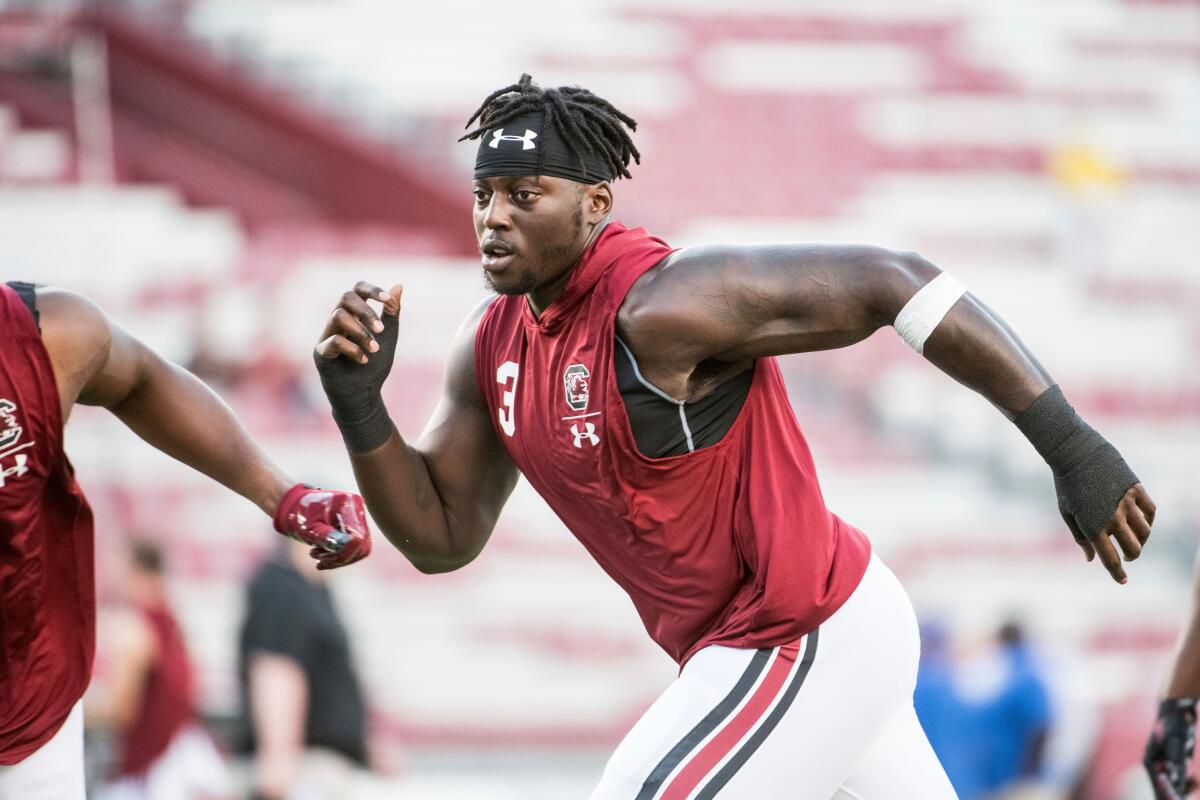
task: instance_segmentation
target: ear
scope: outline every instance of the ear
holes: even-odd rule
[[[589,222],[593,223],[598,222],[611,212],[613,205],[613,197],[611,187],[607,180],[599,183],[586,186],[584,194],[584,208]]]

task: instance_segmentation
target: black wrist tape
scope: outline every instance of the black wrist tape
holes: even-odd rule
[[[1198,699],[1193,697],[1184,697],[1182,698],[1169,698],[1161,700],[1159,706],[1158,715],[1160,718],[1173,714],[1190,714],[1195,718]]]
[[[1060,510],[1078,535],[1093,539],[1101,534],[1125,492],[1139,480],[1115,448],[1079,416],[1067,401],[1059,387],[1055,385],[1049,388],[1014,419],[1014,423],[1032,444],[1050,467],[1054,475]]]
[[[1067,400],[1058,385],[1054,385],[1041,394],[1012,421],[1054,471],[1068,470],[1105,440],[1082,420]]]
[[[333,408],[332,416],[339,429],[347,449],[352,453],[366,453],[383,445],[390,437],[395,428],[381,396],[376,394],[361,408],[351,415],[340,411],[337,407]]]

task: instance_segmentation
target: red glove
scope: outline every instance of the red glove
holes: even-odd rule
[[[359,495],[343,492],[318,489],[305,484],[297,484],[289,489],[280,502],[273,518],[275,529],[282,534],[312,546],[311,556],[318,562],[318,569],[323,570],[348,565],[364,558],[370,553],[371,544],[363,500]]]

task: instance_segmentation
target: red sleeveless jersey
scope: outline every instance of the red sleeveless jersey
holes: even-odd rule
[[[87,687],[93,658],[95,615],[92,514],[63,451],[61,407],[52,366],[33,317],[16,292],[0,282],[0,554],[0,765],[16,764],[51,739]]]
[[[535,319],[524,296],[502,296],[492,303],[481,321],[475,341],[476,373],[499,437],[514,463],[607,573],[628,592],[651,637],[680,665],[702,647],[715,644],[745,648],[773,647],[796,640],[831,616],[857,587],[870,558],[867,537],[829,512],[824,505],[811,455],[794,416],[775,359],[758,359],[748,396],[734,424],[717,444],[682,455],[650,459],[637,450],[614,371],[615,317],[635,279],[672,252],[664,241],[613,221],[581,258],[560,297]]]
[[[122,735],[116,771],[116,777],[143,776],[164,753],[179,730],[194,718],[192,670],[183,636],[169,609],[144,607],[138,611],[152,632],[157,656],[153,665],[146,674],[139,707]]]

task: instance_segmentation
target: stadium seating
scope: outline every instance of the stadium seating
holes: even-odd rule
[[[1200,26],[1189,3],[924,0],[862,7],[839,0],[742,0],[670,0],[536,4],[506,22],[469,0],[440,3],[415,19],[402,4],[357,0],[310,4],[205,0],[192,4],[188,33],[221,59],[394,145],[421,146],[434,171],[464,181],[472,147],[451,143],[481,97],[528,69],[540,80],[587,84],[637,117],[645,163],[617,193],[622,215],[675,241],[866,241],[918,251],[953,272],[1011,323],[1090,419],[1123,449],[1163,507],[1157,543],[1121,590],[1080,557],[1057,518],[1048,474],[1017,432],[981,399],[959,390],[884,331],[851,351],[786,358],[783,367],[818,462],[829,506],[865,530],[904,580],[920,612],[950,621],[967,639],[988,633],[999,611],[1017,613],[1057,648],[1084,653],[1077,677],[1088,696],[1116,708],[1130,697],[1145,698],[1178,622],[1200,503],[1194,489],[1200,441],[1200,272],[1193,263],[1200,244],[1199,78]],[[445,350],[458,321],[484,293],[474,265],[412,248],[409,241],[317,225],[247,231],[231,211],[194,208],[166,186],[80,184],[66,133],[22,126],[16,112],[0,105],[0,256],[13,272],[86,291],[160,351],[210,376],[272,453],[299,477],[348,486],[352,479],[307,358],[330,304],[357,278],[407,284],[402,344],[387,396],[402,431],[415,435],[438,397]],[[483,556],[459,575],[421,577],[385,545],[350,578],[332,577],[342,604],[384,611],[361,619],[354,641],[379,711],[399,733],[432,742],[602,744],[613,742],[671,677],[671,664],[646,641],[632,607],[524,484]],[[254,508],[136,443],[109,417],[81,408],[67,443],[100,513],[101,537],[151,529],[175,547],[178,597],[210,707],[232,703],[232,639],[248,558],[269,546],[267,527]],[[1078,608],[1102,608],[1106,613],[1081,620]]]

